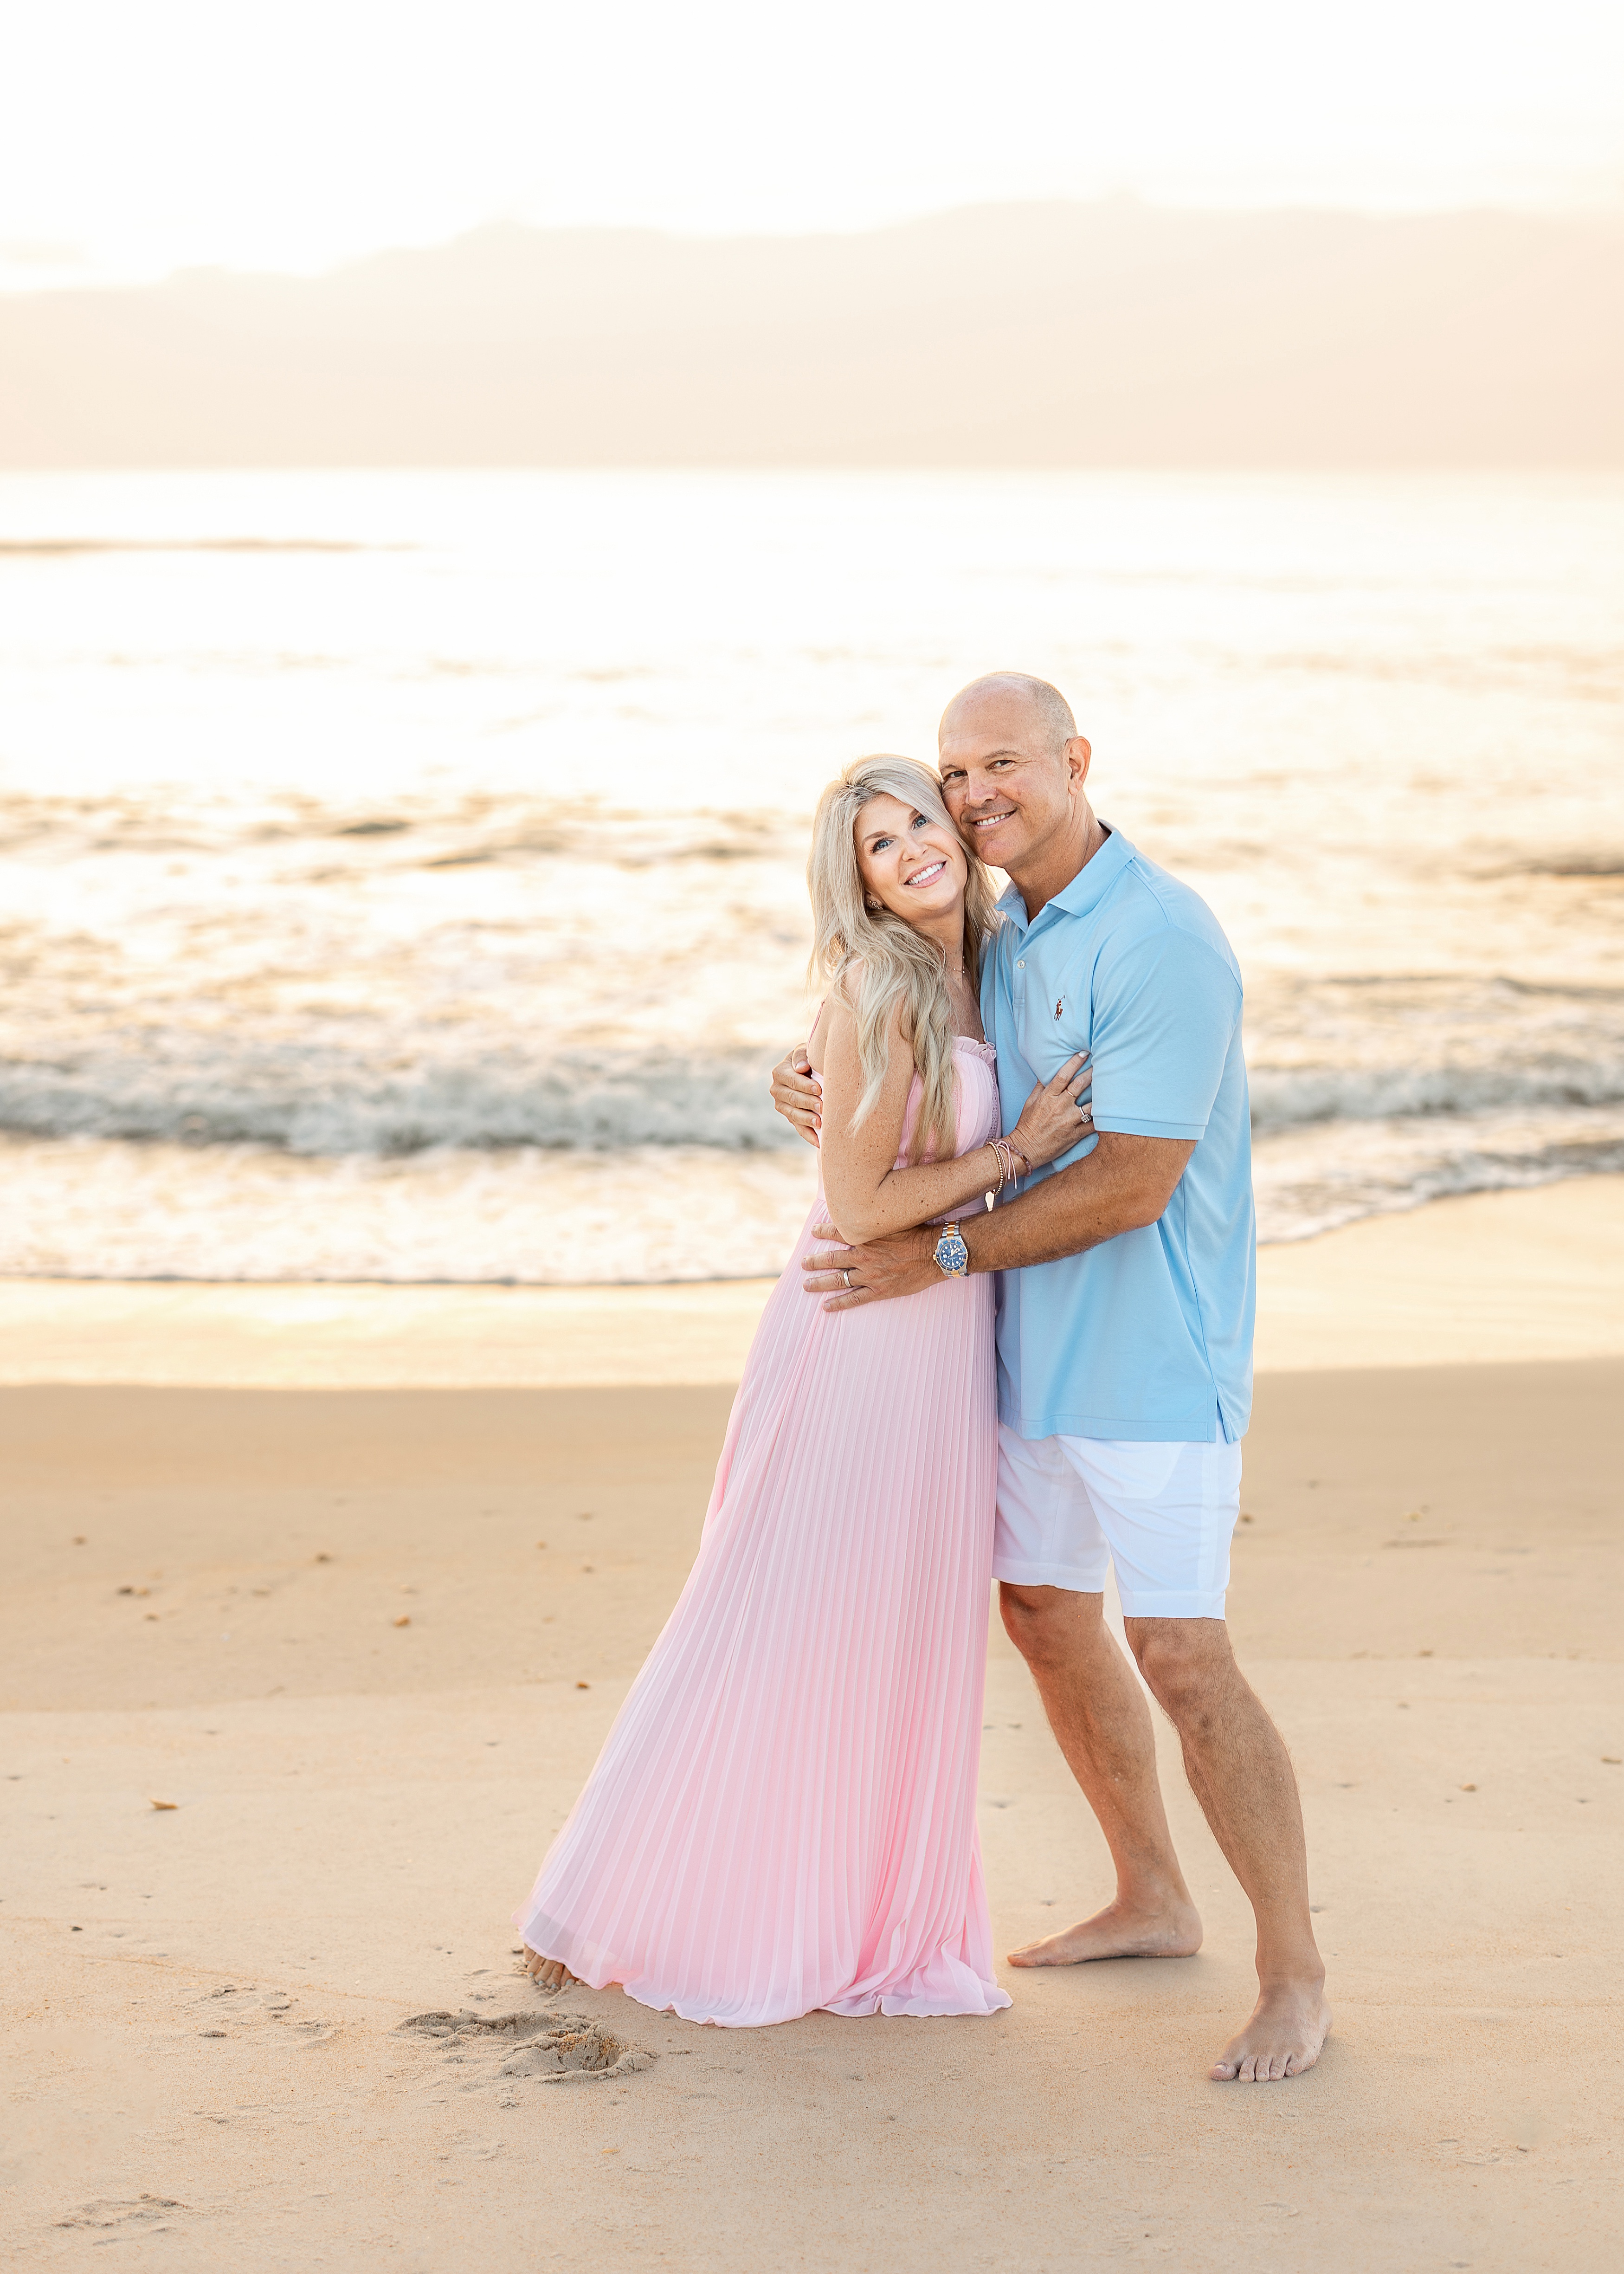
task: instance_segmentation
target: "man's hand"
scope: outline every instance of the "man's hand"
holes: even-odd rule
[[[943,1283],[944,1276],[933,1260],[940,1229],[929,1225],[887,1235],[861,1246],[837,1246],[810,1253],[803,1258],[803,1291],[825,1295],[822,1308],[827,1312],[846,1310],[868,1303],[919,1292]],[[838,1242],[838,1230],[826,1221],[815,1227],[815,1239]]]
[[[1094,1152],[984,1216],[970,1208],[960,1212],[960,1231],[969,1248],[971,1273],[1012,1269],[1083,1253],[1125,1231],[1147,1228],[1160,1219],[1195,1147],[1194,1141],[1154,1139],[1121,1133],[1102,1133]],[[803,1257],[804,1291],[823,1295],[825,1310],[846,1309],[871,1301],[921,1291],[942,1280],[933,1259],[939,1227],[927,1225],[886,1236],[860,1246],[839,1245]],[[825,1221],[816,1227],[815,1238],[839,1242],[838,1229]]]
[[[804,1140],[816,1149],[820,1143],[822,1093],[812,1075],[806,1048],[796,1045],[773,1070],[770,1094],[775,1109]]]

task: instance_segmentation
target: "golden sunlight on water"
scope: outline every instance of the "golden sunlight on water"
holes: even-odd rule
[[[805,828],[818,786],[846,757],[878,746],[929,755],[942,701],[977,670],[1015,664],[1056,680],[1095,744],[1095,802],[1108,819],[1210,899],[1244,966],[1262,1231],[1276,1240],[1447,1193],[1624,1166],[1624,817],[1619,802],[1624,482],[1616,478],[417,473],[0,477],[0,651],[9,690],[0,757],[0,854],[10,917],[0,1067],[7,1211],[0,1271],[76,1275],[560,1281],[749,1276],[778,1269],[811,1193],[812,1163],[766,1108],[763,1068],[803,1024]]]

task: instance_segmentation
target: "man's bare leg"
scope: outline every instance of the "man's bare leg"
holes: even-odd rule
[[[1149,1687],[1179,1732],[1186,1773],[1214,1834],[1252,1905],[1257,1924],[1258,2003],[1247,2025],[1227,2046],[1210,2073],[1215,2081],[1272,2082],[1301,2073],[1316,2062],[1332,2022],[1323,1990],[1324,1969],[1312,1928],[1300,1799],[1289,1758],[1281,1736],[1235,1662],[1224,1622],[1214,1619],[1129,1619],[1125,1630]]]
[[[1112,1957],[1192,1955],[1201,1945],[1201,1926],[1171,1843],[1157,1776],[1151,1716],[1138,1681],[1103,1621],[1101,1594],[1004,1584],[999,1593],[1005,1629],[1029,1665],[1056,1739],[1101,1826],[1116,1870],[1116,1900],[1093,1917],[1009,1954],[1017,1966],[1063,1965]]]

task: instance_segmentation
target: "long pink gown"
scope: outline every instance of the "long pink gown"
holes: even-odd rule
[[[618,1980],[636,2000],[692,2020],[741,2028],[786,2021],[821,2007],[845,2015],[987,2014],[1011,2002],[993,1978],[989,1927],[974,1817],[996,1477],[992,1279],[983,1275],[834,1314],[800,1285],[806,1235],[764,1309],[734,1403],[695,1564],[515,1923],[528,1946],[598,1987]],[[959,1151],[982,1144],[1000,1126],[993,1050],[961,1037],[956,1047]]]

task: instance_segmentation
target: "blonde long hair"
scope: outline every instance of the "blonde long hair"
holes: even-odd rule
[[[847,1004],[854,1014],[864,1088],[852,1126],[861,1126],[878,1100],[888,1067],[887,1041],[891,1014],[898,1002],[923,1093],[912,1138],[911,1158],[951,1157],[957,1147],[957,1113],[952,1053],[952,1014],[943,950],[899,915],[868,899],[858,861],[854,831],[862,810],[875,797],[887,794],[957,834],[935,775],[918,761],[882,753],[852,762],[823,792],[815,817],[807,876],[814,917],[814,943],[808,974]],[[968,869],[965,908],[964,963],[973,988],[979,985],[981,949],[998,920],[989,872],[977,855],[961,844]],[[858,964],[861,971],[853,993],[849,980]]]

